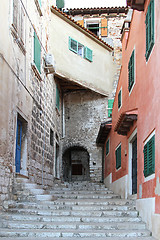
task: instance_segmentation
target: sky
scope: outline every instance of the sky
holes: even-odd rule
[[[88,8],[99,7],[113,7],[126,6],[126,0],[65,0],[65,8],[86,8],[90,7]]]

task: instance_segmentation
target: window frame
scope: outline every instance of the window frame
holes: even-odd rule
[[[151,0],[148,6],[148,9],[147,10],[145,22],[146,26],[146,51],[145,55],[146,59],[147,62],[151,54],[155,41],[155,31],[154,27],[155,29],[155,23],[154,25],[155,19],[154,21],[155,16],[154,1],[155,0]]]
[[[144,177],[146,178],[150,176],[155,173],[155,130],[147,139],[144,144],[143,151],[144,168],[143,174],[144,172]]]
[[[122,156],[121,151],[121,142],[117,147],[115,151],[116,161],[116,170],[119,170],[121,168],[121,154]],[[120,156],[119,156],[118,154],[120,154]],[[120,159],[118,158],[120,157]]]

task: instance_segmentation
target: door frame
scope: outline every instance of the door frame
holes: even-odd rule
[[[132,144],[137,135],[137,128],[136,128],[131,135],[128,140],[128,194],[129,196],[132,195]]]

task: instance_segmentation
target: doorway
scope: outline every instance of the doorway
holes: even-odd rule
[[[76,147],[72,147],[66,150],[63,155],[63,179],[66,181],[87,181],[90,179],[89,160],[89,155],[87,151],[87,150],[82,147],[74,146]]]
[[[137,128],[132,134],[129,139],[129,195],[132,195],[137,194]]]
[[[16,155],[15,159],[16,173],[20,173],[21,165],[21,154],[22,138],[22,121],[19,119],[17,119],[17,125],[16,140]]]

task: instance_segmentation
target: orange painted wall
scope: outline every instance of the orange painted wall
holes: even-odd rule
[[[160,213],[160,197],[155,194],[156,180],[158,176],[160,179],[160,0],[155,0],[155,43],[147,63],[145,58],[146,44],[146,32],[145,19],[148,6],[150,0],[145,1],[145,10],[141,12],[134,10],[129,33],[126,31],[122,41],[122,66],[114,103],[112,115],[112,129],[109,135],[110,139],[110,152],[108,156],[105,156],[105,178],[112,172],[112,181],[116,181],[121,177],[128,174],[128,139],[136,127],[137,129],[137,171],[138,175],[137,180],[137,187],[138,185],[137,193],[139,198],[139,185],[142,184],[142,198],[156,197],[156,213]],[[144,176],[143,172],[144,168],[143,151],[144,143],[147,138],[155,129],[155,179],[145,182],[144,181]],[[127,136],[118,135],[114,130],[116,124],[122,112],[133,110],[134,109],[138,109],[138,119],[130,130]],[[131,93],[129,95],[128,86],[128,65],[133,49],[135,49],[135,84]],[[116,171],[115,149],[120,142],[122,150],[121,157],[122,161],[120,170]],[[122,106],[119,112],[118,110],[118,93],[122,87]]]

